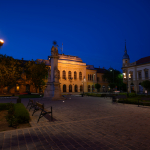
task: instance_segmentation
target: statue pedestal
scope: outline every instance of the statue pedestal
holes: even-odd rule
[[[48,81],[47,86],[44,92],[44,97],[42,98],[50,98],[52,100],[65,100],[65,96],[64,98],[61,94],[60,83],[58,82],[49,82]]]

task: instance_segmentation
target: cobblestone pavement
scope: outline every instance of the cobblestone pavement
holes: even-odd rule
[[[33,99],[40,102],[44,104],[47,109],[50,109],[50,106],[53,106],[53,117],[57,120],[52,122],[43,117],[40,120],[38,124],[37,122],[38,116],[40,112],[36,112],[32,119],[30,123],[32,127],[23,129],[19,129],[8,131],[0,132],[0,150],[53,150],[86,150],[130,150],[150,150],[150,107],[124,104],[120,104],[112,103],[110,98],[86,97],[72,97],[72,99],[63,101],[53,101],[45,99]],[[14,99],[1,99],[0,102],[9,102],[11,101],[15,103],[17,101]],[[22,99],[22,103],[27,107],[28,99]],[[29,112],[32,113],[33,111]]]

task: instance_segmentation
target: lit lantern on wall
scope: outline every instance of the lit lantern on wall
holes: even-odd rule
[[[1,38],[0,41],[0,48],[3,46],[4,42]]]

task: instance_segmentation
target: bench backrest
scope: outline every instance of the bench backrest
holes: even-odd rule
[[[146,100],[150,101],[150,98],[144,97],[142,97],[141,100]]]
[[[127,98],[127,96],[125,95],[119,95],[115,97],[120,98],[128,99]]]
[[[38,102],[36,102],[36,104],[39,108],[44,109],[44,105]]]

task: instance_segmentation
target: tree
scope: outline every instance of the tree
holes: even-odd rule
[[[0,72],[0,87],[3,94],[3,88],[6,87],[11,87],[15,86],[17,82],[21,77],[22,71],[23,73],[23,67],[22,69],[21,63],[20,61],[15,59],[12,57],[4,55],[0,55],[0,69],[1,67]]]
[[[39,63],[38,61],[34,62],[33,60],[31,61],[26,62],[25,66],[25,70],[23,71],[25,71],[27,80],[30,80],[30,84],[34,85],[35,89],[36,87],[36,91],[37,93],[37,89],[40,88],[42,89],[46,83],[45,84],[45,80],[48,76],[47,77],[48,73],[48,67],[44,64],[46,63],[41,62],[43,63]]]
[[[97,90],[101,88],[101,85],[97,83],[96,82],[95,87]]]
[[[141,83],[141,84],[146,90],[149,90],[150,88],[150,81],[148,80],[146,80]],[[148,95],[148,91],[147,92]]]
[[[116,70],[110,71],[111,70],[106,70],[103,76],[107,81],[110,85],[111,83],[110,87],[111,86],[110,88],[112,89],[116,87],[117,85],[117,89],[120,90],[126,90],[126,87],[124,83],[123,82],[123,76],[120,71]]]

